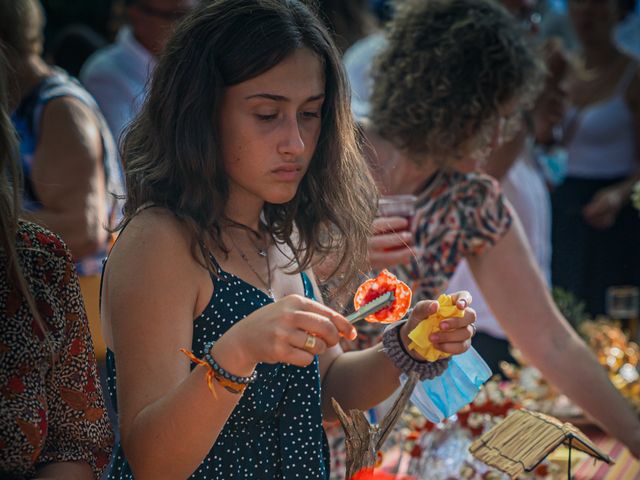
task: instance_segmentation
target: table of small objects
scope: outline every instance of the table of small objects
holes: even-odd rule
[[[378,471],[393,475],[379,478],[446,480],[506,480],[510,477],[481,463],[472,457],[467,450],[473,438],[464,428],[438,426],[428,435],[429,439],[423,438],[421,443],[406,443],[402,449],[397,445],[386,452]],[[598,461],[576,450],[572,450],[572,467],[571,471],[573,480],[640,480],[640,464],[621,443],[596,429],[588,429],[584,431],[600,450],[612,457],[615,463],[610,465]],[[567,448],[561,448],[548,457],[535,471],[521,478],[541,480],[563,480],[567,478],[569,456]]]

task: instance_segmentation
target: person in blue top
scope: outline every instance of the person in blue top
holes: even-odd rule
[[[44,12],[38,0],[0,0],[0,44],[5,51],[13,72],[10,93],[12,121],[20,140],[20,158],[24,182],[23,205],[29,220],[42,225],[61,236],[72,252],[80,277],[98,276],[110,242],[109,228],[116,226],[120,207],[117,197],[123,194],[123,174],[114,142],[107,125],[93,97],[72,77],[62,70],[48,65],[42,57],[44,27],[45,23]]]
[[[387,349],[383,352],[379,345],[364,351],[343,354],[338,344],[340,336],[352,338],[356,332],[342,315],[323,305],[310,267],[334,251],[339,259],[337,267],[345,282],[365,266],[367,235],[376,209],[377,193],[359,150],[349,107],[348,88],[337,50],[318,18],[301,2],[293,0],[213,0],[186,17],[178,27],[154,73],[146,102],[124,139],[127,197],[121,231],[104,269],[102,308],[111,394],[117,401],[121,442],[117,444],[109,479],[196,478],[328,479],[328,454],[321,420],[335,418],[330,401],[334,396],[345,409],[368,409],[398,389],[400,370],[426,372],[425,361],[406,353],[407,333],[421,320],[438,309],[436,301],[419,302],[408,322],[389,330]],[[455,354],[468,350],[475,317],[468,292],[454,295],[463,317],[448,320],[448,329],[432,339],[440,350]]]

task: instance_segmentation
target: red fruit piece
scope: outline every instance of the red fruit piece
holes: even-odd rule
[[[412,293],[410,288],[403,282],[397,279],[397,277],[385,269],[376,278],[367,280],[358,288],[354,297],[354,307],[357,309],[389,291],[394,292],[395,300],[391,305],[365,318],[368,322],[392,323],[402,319],[409,309],[411,304]]]

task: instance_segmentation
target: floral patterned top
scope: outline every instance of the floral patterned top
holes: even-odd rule
[[[414,294],[414,303],[420,300],[435,299],[446,290],[449,281],[459,264],[465,257],[479,255],[495,245],[508,231],[512,222],[511,208],[503,195],[498,181],[488,175],[477,173],[464,173],[448,170],[442,170],[436,174],[428,185],[418,197],[416,214],[413,221],[416,245],[421,249],[421,257],[413,260],[408,264],[389,269],[410,286]]]
[[[437,173],[418,196],[416,212],[412,225],[415,236],[415,244],[419,249],[421,256],[404,265],[390,267],[389,270],[412,288],[413,296],[412,303],[422,300],[434,300],[445,291],[458,265],[465,257],[481,254],[496,244],[509,230],[512,220],[511,207],[506,201],[498,181],[488,175],[477,173],[463,173],[443,169]],[[357,326],[360,335],[355,342],[342,341],[344,350],[360,350],[371,346],[378,342],[385,325],[365,322],[360,322]],[[379,272],[370,272],[373,278]]]
[[[49,331],[51,349],[47,346],[43,333],[31,314],[27,303],[8,275],[8,258],[0,251],[0,374],[0,478],[7,479],[33,478],[38,468],[50,462],[83,461],[89,463],[98,478],[109,461],[113,440],[112,430],[105,411],[88,324],[73,261],[69,251],[57,236],[32,223],[20,222],[16,239],[18,258],[35,299],[39,312]]]

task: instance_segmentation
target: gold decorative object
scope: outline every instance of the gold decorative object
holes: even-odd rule
[[[620,392],[632,405],[640,415],[640,347],[627,336],[618,323],[601,319],[593,322],[586,322],[581,326],[580,331],[596,355],[599,361],[607,371],[610,379],[614,385]]]

